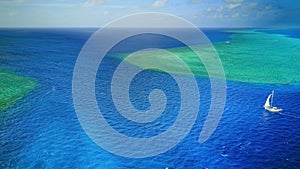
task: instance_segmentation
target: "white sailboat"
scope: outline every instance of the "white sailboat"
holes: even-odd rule
[[[266,101],[264,106],[265,110],[267,110],[271,112],[281,112],[283,109],[272,106],[273,99],[274,95],[274,89],[272,92],[268,97]]]

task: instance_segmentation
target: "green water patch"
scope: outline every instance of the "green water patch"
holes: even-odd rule
[[[10,72],[0,70],[0,112],[2,112],[15,103],[29,92],[34,89],[37,85],[37,83],[33,80],[29,78],[17,75]]]
[[[292,38],[278,34],[273,34],[251,31],[239,31],[234,33],[231,37],[232,39],[229,44],[225,43],[217,43],[215,46],[221,59],[228,79],[246,82],[278,84],[300,83],[300,77],[299,71],[300,63],[300,39]]]
[[[223,66],[227,80],[255,83],[276,84],[283,84],[300,83],[300,75],[299,71],[300,65],[300,39],[293,38],[278,34],[271,34],[249,30],[235,30],[230,32],[232,33],[230,41],[214,43],[214,46],[219,56]],[[154,60],[158,63],[168,67],[171,73],[180,73],[185,74],[185,71],[181,71],[181,66],[175,63],[171,57],[167,57],[161,50],[149,50],[145,51],[140,51],[135,54],[140,56],[133,60],[127,58],[126,61],[142,68],[145,67]],[[196,76],[207,76],[208,74],[206,68],[197,55],[188,47],[182,47],[178,48],[165,49],[168,51],[176,55],[184,61]],[[214,58],[216,53],[209,45],[200,45],[192,47],[200,52],[200,57],[209,60],[209,58]],[[124,59],[127,54],[120,54],[121,58]],[[218,74],[218,72],[210,72],[211,75]],[[219,69],[211,69],[216,71]],[[151,55],[153,57],[147,57]]]

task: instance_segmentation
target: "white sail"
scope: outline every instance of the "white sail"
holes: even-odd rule
[[[274,93],[274,89],[271,94],[272,94],[270,106],[272,107],[273,105]]]
[[[267,107],[271,107],[270,103],[270,99],[272,95],[273,94],[270,94],[267,99],[264,106],[266,108]]]
[[[273,102],[274,92],[273,90],[272,92],[268,97],[265,103],[264,108],[269,111],[272,112],[278,112],[278,113],[282,111],[283,109],[275,107],[273,107],[272,102]]]

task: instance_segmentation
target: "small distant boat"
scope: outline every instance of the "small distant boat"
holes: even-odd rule
[[[268,97],[265,103],[264,108],[264,109],[269,111],[272,112],[281,112],[283,109],[275,107],[276,106],[272,106],[273,99],[274,95],[274,89],[272,92]]]

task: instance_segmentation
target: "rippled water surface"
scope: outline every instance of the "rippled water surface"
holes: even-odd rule
[[[166,152],[157,156],[141,159],[131,159],[114,155],[97,146],[86,134],[80,125],[73,106],[72,97],[72,75],[77,56],[85,42],[95,30],[87,29],[0,29],[0,67],[10,69],[26,76],[34,78],[40,85],[12,107],[0,114],[0,168],[167,168],[291,168],[300,168],[300,162],[300,103],[300,84],[270,85],[227,81],[227,100],[225,110],[219,125],[210,139],[201,145],[198,141],[200,132],[209,109],[211,96],[209,79],[205,77],[196,77],[200,93],[200,110],[194,126],[191,131],[177,146]],[[97,72],[96,89],[96,96],[101,105],[106,105],[101,108],[108,123],[121,133],[134,137],[150,137],[166,130],[176,119],[180,104],[180,93],[174,80],[168,74],[147,70],[140,73],[131,84],[130,93],[132,103],[137,109],[145,110],[150,106],[147,97],[149,90],[157,88],[162,89],[169,100],[164,114],[154,122],[146,125],[138,125],[125,120],[112,106],[108,85],[112,73],[120,60],[108,56],[103,62],[107,63]],[[262,107],[267,96],[273,90],[275,90],[274,104],[285,109],[281,114],[265,112]],[[215,42],[229,40],[229,33],[223,33],[219,30],[206,30],[207,35]],[[154,47],[178,47],[181,43],[176,43],[171,40],[154,38]],[[115,52],[125,52],[130,46],[117,48]],[[129,41],[128,45],[137,45]]]

